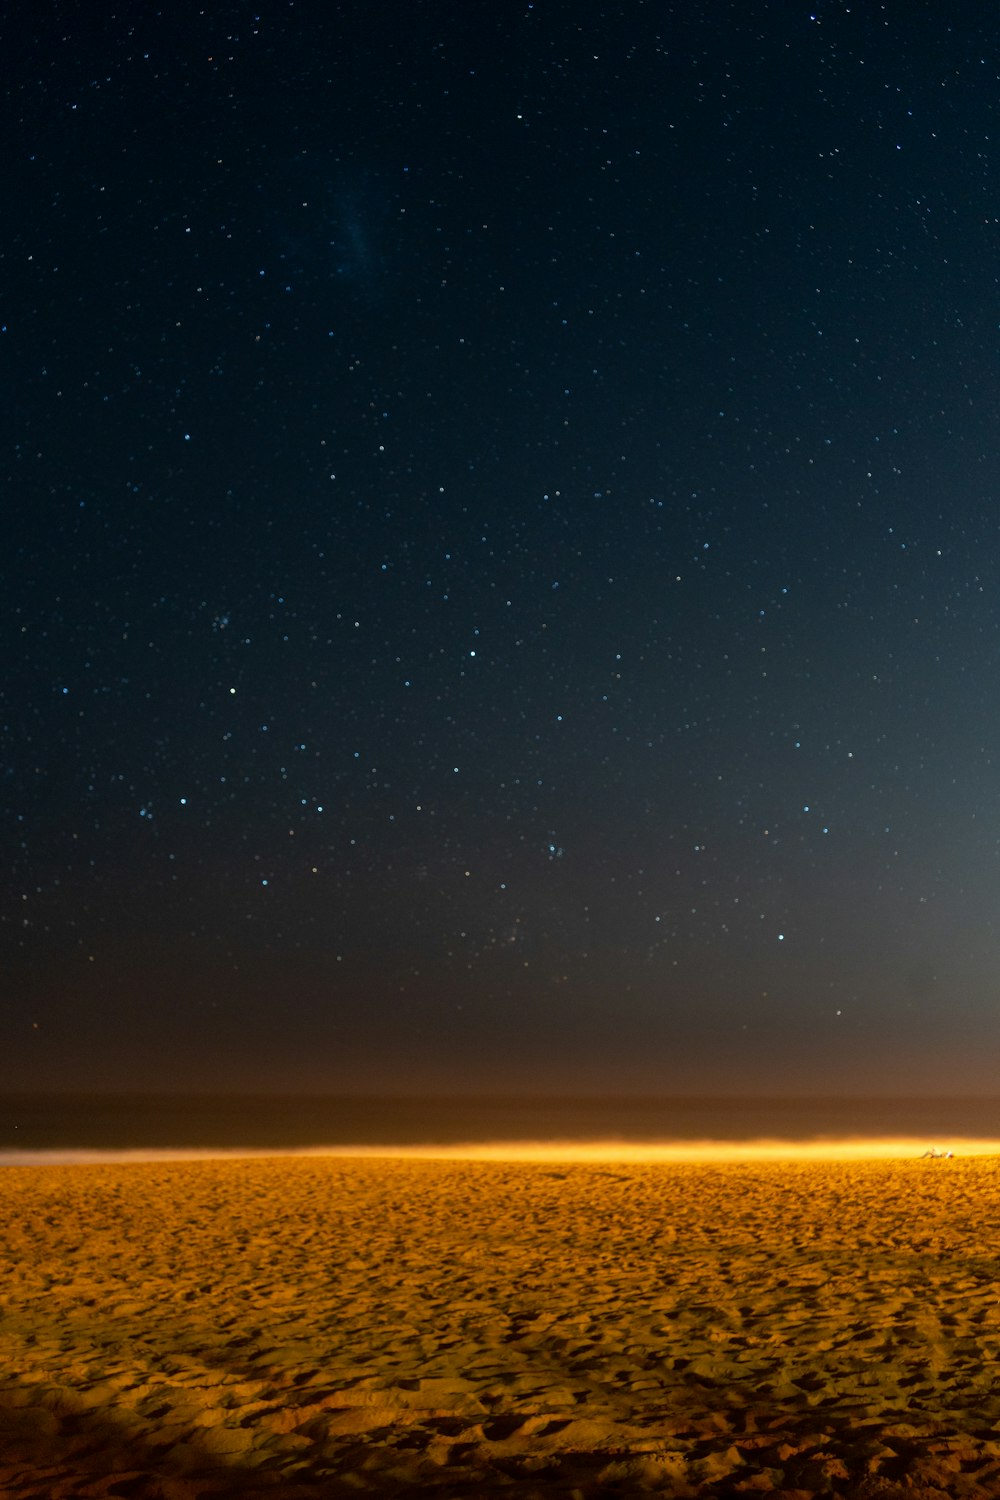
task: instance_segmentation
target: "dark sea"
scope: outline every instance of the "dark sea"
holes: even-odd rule
[[[67,1160],[84,1151],[114,1158],[122,1153],[255,1152],[475,1145],[493,1143],[607,1142],[666,1145],[699,1142],[737,1143],[764,1140],[795,1144],[833,1141],[906,1139],[943,1149],[961,1140],[1000,1141],[1000,1098],[669,1098],[386,1098],[360,1097],[52,1094],[0,1096],[0,1166],[40,1160]]]

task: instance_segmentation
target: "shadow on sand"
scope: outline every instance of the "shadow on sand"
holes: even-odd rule
[[[68,1414],[0,1399],[0,1493],[4,1500],[356,1500],[365,1496],[401,1500],[427,1493],[435,1500],[465,1500],[495,1492],[511,1500],[550,1500],[554,1497],[632,1497],[652,1492],[673,1493],[660,1482],[647,1487],[638,1476],[610,1482],[598,1472],[618,1453],[569,1451],[531,1469],[517,1461],[485,1466],[483,1472],[461,1478],[443,1468],[438,1475],[415,1471],[397,1479],[381,1468],[362,1476],[350,1461],[371,1457],[371,1448],[344,1452],[334,1465],[303,1448],[293,1460],[254,1463],[221,1457],[189,1433],[180,1445],[174,1438],[161,1442],[131,1432],[106,1409]],[[816,1483],[794,1489],[795,1495],[831,1495],[843,1500],[944,1500],[951,1495],[983,1494],[979,1489],[941,1487],[904,1479],[908,1463],[901,1453],[894,1473],[851,1481],[844,1472],[842,1484]],[[679,1493],[708,1500],[729,1500],[735,1493],[726,1481],[682,1488]]]
[[[82,1496],[113,1500],[260,1500],[358,1500],[359,1488],[338,1478],[325,1463],[311,1464],[308,1453],[297,1461],[295,1472],[220,1456],[195,1435],[185,1435],[181,1452],[176,1438],[163,1442],[132,1432],[106,1409],[59,1414],[44,1407],[9,1403],[0,1398],[0,1492],[5,1500],[75,1500]]]
[[[394,1478],[383,1465],[363,1476],[355,1466],[372,1456],[372,1445],[346,1446],[334,1464],[302,1448],[294,1459],[252,1462],[213,1453],[208,1442],[186,1433],[181,1445],[175,1437],[162,1441],[132,1432],[108,1409],[66,1413],[35,1405],[23,1405],[0,1398],[0,1495],[5,1500],[364,1500],[408,1500],[419,1492],[440,1500],[466,1500],[481,1494],[503,1493],[507,1500],[545,1500],[582,1494],[617,1496],[636,1491],[597,1485],[596,1472],[608,1456],[574,1454],[545,1466],[544,1472],[530,1473],[517,1462],[487,1467],[485,1472],[460,1478],[443,1467],[438,1475],[412,1470],[408,1477]],[[398,1453],[403,1472],[407,1466],[405,1452]]]

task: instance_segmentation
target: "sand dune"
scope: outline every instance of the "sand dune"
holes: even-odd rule
[[[459,1496],[738,1495],[900,1497],[1000,1495],[1000,1291],[994,1247],[1000,1220],[1000,1159],[715,1163],[523,1162],[300,1158],[12,1168],[0,1177],[0,1492],[11,1499],[127,1496],[182,1500],[213,1496]]]

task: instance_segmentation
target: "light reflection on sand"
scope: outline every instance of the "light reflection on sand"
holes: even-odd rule
[[[994,1229],[1000,1194],[1000,1143],[968,1129],[947,1140],[901,1130],[779,1139],[763,1130],[751,1146],[704,1140],[683,1150],[663,1132],[628,1143],[604,1133],[512,1143],[481,1133],[478,1152],[519,1153],[521,1160],[394,1159],[321,1155],[31,1168],[0,1173],[0,1414],[0,1494],[11,1500],[130,1494],[137,1500],[292,1494],[486,1496],[764,1496],[1000,1497],[1000,1329]],[[952,1161],[920,1159],[929,1146],[995,1152]],[[814,1159],[864,1152],[906,1152],[895,1159]]]
[[[0,1167],[290,1157],[313,1157],[586,1163],[605,1162],[644,1164],[670,1163],[803,1162],[921,1159],[933,1152],[940,1161],[948,1152],[957,1158],[1000,1156],[1000,1139],[927,1140],[901,1137],[897,1138],[851,1138],[792,1141],[785,1140],[650,1142],[618,1141],[501,1141],[393,1146],[327,1145],[290,1149],[246,1148],[176,1148],[21,1150],[0,1150]]]

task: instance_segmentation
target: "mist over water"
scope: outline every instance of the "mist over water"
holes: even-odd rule
[[[413,1148],[562,1143],[666,1147],[711,1143],[771,1142],[814,1147],[825,1142],[904,1142],[945,1150],[962,1141],[990,1142],[1000,1137],[1000,1098],[777,1099],[736,1097],[675,1099],[593,1098],[409,1098],[175,1095],[76,1095],[0,1096],[0,1160],[8,1164],[28,1152],[54,1161],[74,1152],[258,1152],[353,1148]]]

